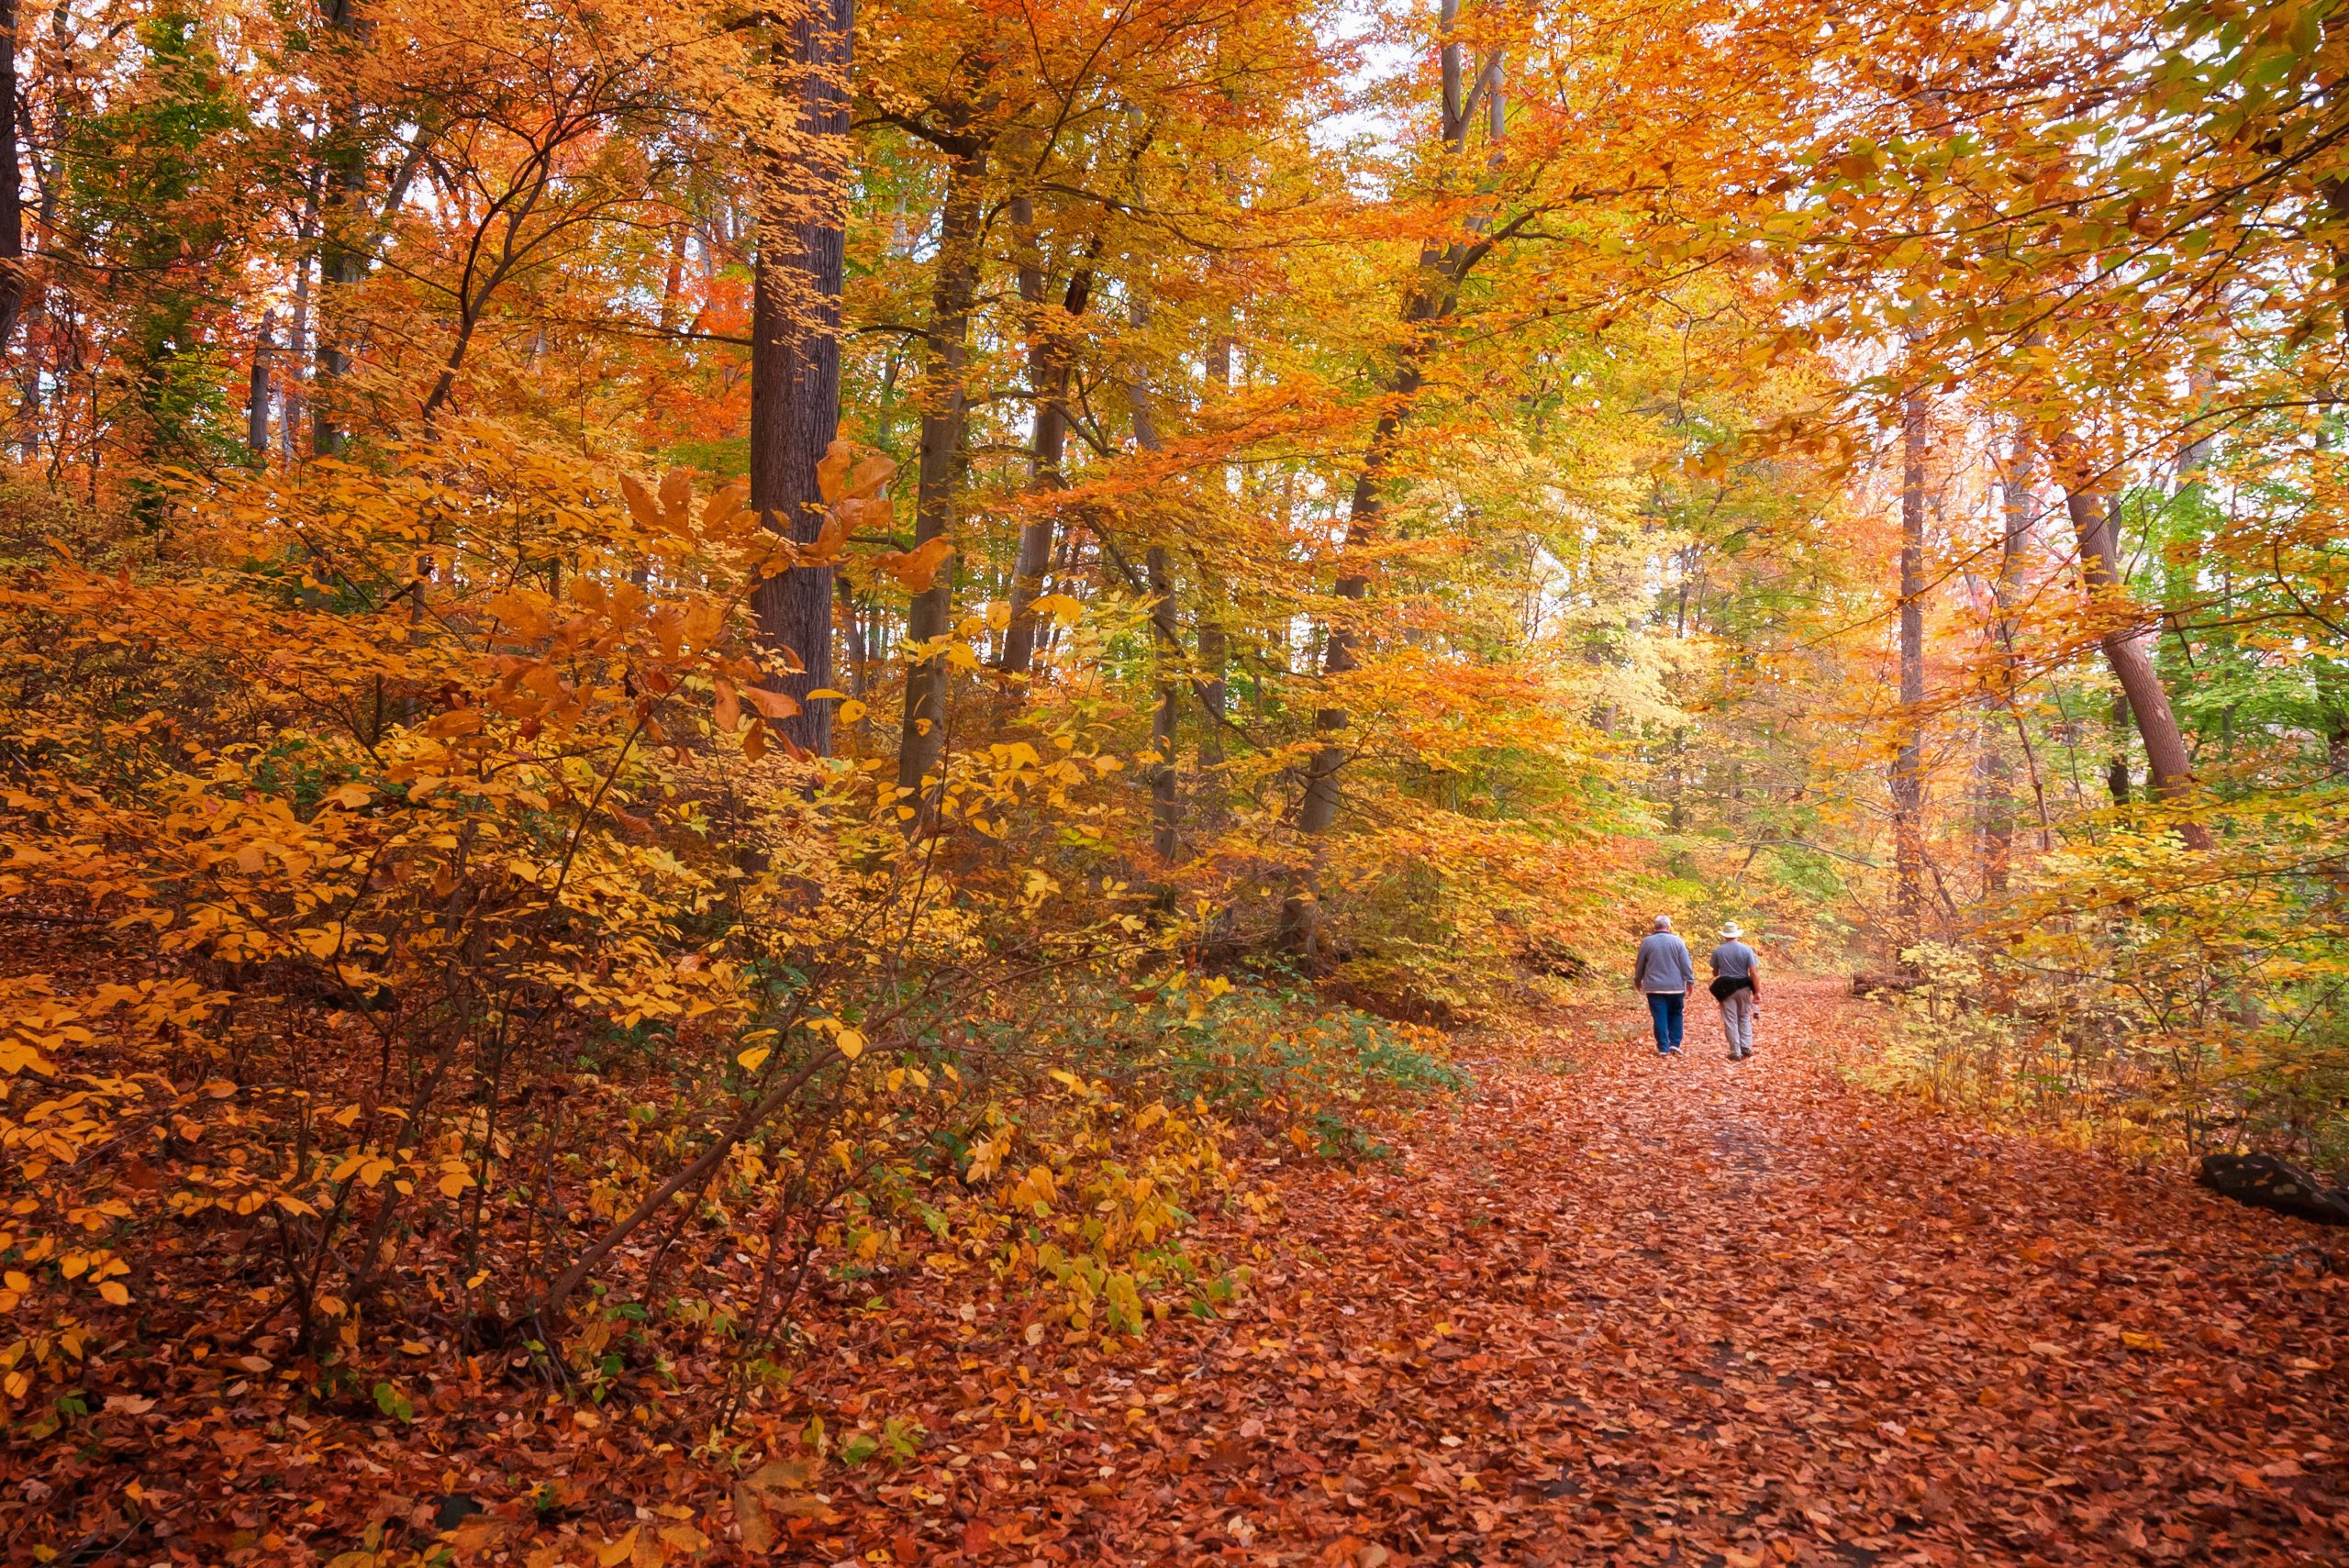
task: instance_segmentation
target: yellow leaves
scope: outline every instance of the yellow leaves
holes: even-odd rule
[[[11,1033],[0,1038],[0,1073],[12,1077],[29,1071],[44,1076],[52,1075],[56,1070],[48,1059],[21,1035]]]
[[[1039,596],[1030,606],[1030,612],[1038,617],[1050,616],[1064,629],[1074,628],[1084,617],[1084,606],[1079,601],[1065,594],[1053,593]]]
[[[640,1526],[631,1529],[616,1540],[596,1549],[596,1560],[600,1568],[658,1568],[666,1559],[652,1533]]]
[[[296,945],[316,959],[332,959],[340,952],[344,940],[344,930],[339,922],[328,926],[303,928],[294,932],[294,940]]]
[[[991,1180],[997,1173],[1011,1146],[1013,1133],[1008,1129],[973,1143],[966,1177],[974,1184]]]
[[[374,1151],[362,1151],[346,1155],[332,1170],[328,1179],[338,1184],[355,1178],[363,1186],[373,1189],[397,1168],[397,1162],[393,1158]]]
[[[761,1045],[740,1051],[736,1059],[746,1072],[756,1073],[772,1055],[772,1047]]]
[[[1049,1167],[1038,1164],[1030,1167],[1021,1179],[1005,1193],[1003,1200],[1007,1206],[1020,1209],[1048,1210],[1059,1195],[1053,1173]]]
[[[732,683],[720,677],[715,684],[714,720],[720,732],[729,734],[740,728],[742,713],[740,698]]]

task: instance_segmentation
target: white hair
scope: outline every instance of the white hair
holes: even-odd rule
[[[1667,931],[1671,929],[1672,923],[1671,917],[1667,915],[1657,915],[1653,919],[1653,929],[1658,931]]]

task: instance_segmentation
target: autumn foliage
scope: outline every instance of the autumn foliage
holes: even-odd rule
[[[2349,700],[2340,382],[2349,219],[2334,6],[1646,7],[1458,0],[1378,8],[811,0],[760,7],[390,0],[5,0],[10,172],[0,224],[0,1407],[11,1484],[0,1540],[32,1561],[566,1563],[986,1553],[1082,1534],[934,1494],[962,1415],[892,1404],[898,1329],[936,1340],[994,1460],[1080,1429],[1052,1379],[1147,1377],[1155,1336],[1296,1323],[1354,1175],[1396,1172],[1475,1088],[1462,1040],[1507,1078],[1517,1138],[1530,1061],[1491,1054],[1607,986],[1651,912],[1746,922],[1770,967],[1862,971],[1884,1009],[1805,1012],[1848,1077],[1933,1112],[2149,1162],[2256,1146],[2332,1171],[2346,1159]],[[1420,1505],[1485,1485],[1441,1457],[1385,1519],[1286,1544],[1363,1567],[1438,1546]],[[362,1446],[415,1451],[384,1507]],[[185,1489],[125,1483],[168,1444]],[[1146,1556],[1202,1538],[1099,1528]]]

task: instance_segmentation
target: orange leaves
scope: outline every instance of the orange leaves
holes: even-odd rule
[[[819,1460],[789,1458],[769,1461],[738,1481],[732,1490],[733,1511],[743,1546],[753,1554],[763,1555],[774,1550],[780,1539],[781,1526],[796,1519],[827,1523],[840,1518],[840,1515],[820,1498],[808,1492],[821,1468]]]
[[[801,705],[788,695],[761,687],[750,687],[740,695],[765,717],[772,720],[778,720],[795,716],[801,711]]]
[[[827,505],[838,508],[842,503],[875,500],[896,470],[896,462],[881,453],[846,439],[835,439],[817,466],[819,493]]]
[[[746,519],[747,484],[735,481],[714,491],[706,502],[697,527],[691,507],[693,474],[686,469],[673,469],[662,478],[657,496],[631,476],[623,473],[618,480],[629,513],[640,526],[655,537],[691,541],[700,535],[724,534],[738,529]]]
[[[818,487],[828,513],[814,542],[792,546],[791,558],[801,565],[830,565],[841,561],[848,543],[861,535],[886,535],[894,525],[891,504],[880,494],[898,467],[893,459],[846,439],[834,440],[817,467]]]
[[[900,585],[912,592],[924,592],[932,585],[940,570],[953,551],[952,541],[943,537],[936,537],[910,550],[885,552],[875,557],[875,564],[896,580]]]

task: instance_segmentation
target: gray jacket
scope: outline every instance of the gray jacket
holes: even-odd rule
[[[1636,988],[1649,994],[1686,993],[1693,987],[1695,980],[1692,959],[1687,945],[1678,935],[1662,930],[1645,937],[1639,945],[1633,976]]]

